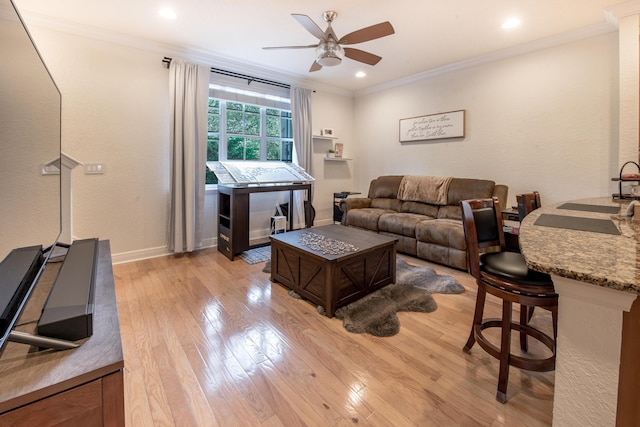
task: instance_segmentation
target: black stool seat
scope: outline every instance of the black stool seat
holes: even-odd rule
[[[553,283],[550,275],[529,269],[523,257],[520,253],[512,252],[493,252],[480,255],[480,270],[485,273],[522,285],[539,286],[545,286],[553,288]]]
[[[505,404],[509,370],[509,366],[532,371],[544,372],[554,370],[555,366],[558,296],[555,292],[551,277],[547,274],[529,269],[520,253],[506,252],[498,199],[475,199],[461,202],[462,213],[467,250],[468,271],[476,280],[478,289],[472,329],[463,350],[468,353],[476,342],[489,354],[500,361],[500,367],[496,399]],[[521,348],[526,353],[528,349],[527,336],[536,339],[550,350],[550,357],[531,357],[511,354],[511,330],[519,331]],[[533,307],[539,307],[552,311],[553,337],[528,324]],[[502,299],[502,318],[483,319],[485,302],[487,293]],[[485,337],[483,331],[490,328],[501,328],[499,347]],[[512,303],[520,304],[520,323],[512,320]],[[498,248],[498,252],[480,252]]]

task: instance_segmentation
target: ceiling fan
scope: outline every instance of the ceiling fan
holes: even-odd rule
[[[394,34],[394,29],[388,21],[360,29],[338,38],[330,25],[337,16],[337,11],[326,11],[323,15],[324,20],[329,24],[324,32],[308,15],[298,14],[291,15],[308,31],[320,40],[317,44],[302,46],[263,47],[263,49],[295,49],[316,48],[316,58],[309,71],[312,72],[320,70],[324,66],[334,66],[339,65],[344,57],[371,65],[376,65],[382,58],[377,55],[358,49],[341,46],[361,43]]]

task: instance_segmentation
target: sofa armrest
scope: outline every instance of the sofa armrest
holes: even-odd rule
[[[493,196],[498,198],[500,205],[502,209],[508,209],[507,203],[508,199],[508,186],[499,184],[498,184],[494,186]]]
[[[339,208],[343,213],[342,218],[342,222],[341,220],[342,225],[346,225],[346,219],[347,213],[349,209],[353,209],[366,208],[371,206],[372,199],[359,197],[357,198],[346,198],[341,200],[339,204]]]

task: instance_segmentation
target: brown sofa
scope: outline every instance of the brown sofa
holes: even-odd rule
[[[497,196],[502,206],[505,206],[509,187],[487,180],[448,177],[410,176],[381,176],[371,182],[367,198],[344,198],[339,205],[343,212],[342,225],[362,228],[398,238],[397,251],[463,270],[467,269],[466,254],[466,247],[459,203],[462,200]]]

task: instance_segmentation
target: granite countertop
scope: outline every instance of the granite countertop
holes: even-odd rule
[[[598,198],[575,200],[541,207],[528,215],[521,224],[519,239],[521,251],[529,267],[535,270],[622,291],[640,294],[640,259],[637,251],[640,246],[640,218],[636,220],[623,216],[630,201],[619,201],[604,197]],[[556,216],[610,220],[620,234],[618,235],[600,232],[575,230],[534,224],[543,214],[547,220],[551,215]],[[589,206],[610,206],[613,212],[617,206],[617,213],[603,213],[586,210],[562,209],[557,208],[570,202],[574,207],[589,208]],[[568,222],[576,223],[582,220],[577,220]]]

